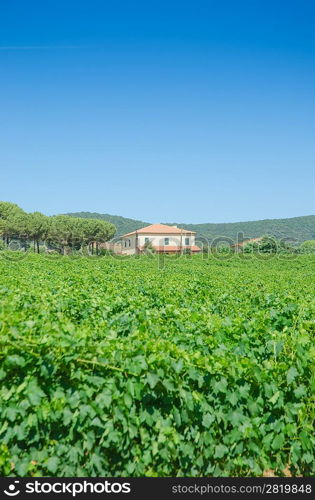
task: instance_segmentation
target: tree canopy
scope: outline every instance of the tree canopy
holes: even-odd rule
[[[17,239],[24,243],[33,242],[34,251],[40,252],[40,242],[46,243],[55,249],[65,254],[75,250],[86,250],[88,247],[92,253],[98,253],[98,248],[100,244],[106,242],[114,236],[116,229],[114,225],[108,222],[94,219],[86,219],[67,216],[68,215],[47,216],[39,212],[27,213],[21,209],[18,205],[7,202],[0,202],[0,234],[3,238],[3,242],[8,246],[12,239]]]
[[[306,240],[300,245],[300,249],[302,253],[315,253],[315,240]]]

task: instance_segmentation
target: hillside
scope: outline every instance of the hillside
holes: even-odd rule
[[[238,233],[243,233],[245,238],[251,238],[261,236],[267,234],[271,235],[279,239],[286,238],[297,240],[299,242],[315,238],[315,215],[283,219],[269,219],[254,221],[215,224],[211,223],[201,224],[182,224],[183,227],[197,232],[198,236],[203,236],[211,239],[215,237],[222,236],[230,238],[234,240]]]
[[[107,214],[103,214],[92,212],[77,212],[73,213],[67,213],[66,215],[77,217],[86,218],[99,219],[107,221],[113,223],[116,227],[117,231],[116,236],[119,236],[135,230],[146,226],[150,224],[150,222],[145,222],[138,220],[127,218],[120,216],[113,215]]]
[[[284,219],[268,219],[256,221],[252,221],[232,223],[227,223],[183,224],[172,222],[166,223],[172,225],[176,224],[181,227],[198,232],[197,236],[212,239],[219,236],[230,238],[235,240],[238,233],[243,233],[245,238],[257,237],[266,234],[272,235],[279,239],[284,238],[290,238],[301,242],[305,240],[315,239],[315,215],[304,216]],[[88,212],[77,212],[66,214],[73,216],[87,218],[103,219],[112,223],[117,227],[117,236],[136,230],[151,223],[138,220],[113,215]]]

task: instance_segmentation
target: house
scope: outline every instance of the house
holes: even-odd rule
[[[110,241],[108,242],[100,243],[99,245],[99,249],[104,249],[116,254],[120,254],[122,253],[122,249],[121,242],[114,242]]]
[[[165,253],[169,254],[180,253],[187,251],[192,253],[196,253],[202,251],[199,247],[195,245],[195,232],[173,226],[162,224],[153,224],[148,226],[124,235],[121,237],[122,245],[122,254],[129,255],[138,254],[146,251],[147,247],[151,248],[158,253]]]

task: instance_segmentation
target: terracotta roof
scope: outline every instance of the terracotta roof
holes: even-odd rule
[[[166,245],[162,246],[154,246],[153,244],[153,250],[157,252],[178,252],[181,250],[179,246]],[[182,247],[182,251],[187,250],[187,249],[193,252],[200,252],[201,250],[198,246],[194,245],[190,246],[184,246]],[[143,246],[139,248],[141,249],[139,250],[145,250],[145,247]]]
[[[173,226],[171,226],[163,224],[153,224],[148,226],[132,232],[131,232],[121,236],[124,237],[130,236],[136,234],[136,232],[139,234],[174,234],[195,234],[195,232]]]

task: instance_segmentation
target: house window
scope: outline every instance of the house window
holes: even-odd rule
[[[185,240],[185,245],[189,245],[190,244],[189,239],[189,237],[186,237]]]
[[[131,240],[129,240],[129,248],[131,245]]]
[[[124,246],[127,247],[127,241],[125,239]]]
[[[145,243],[149,243],[150,239],[147,237],[145,237]]]
[[[164,238],[164,243],[165,245],[169,245],[169,238]]]

